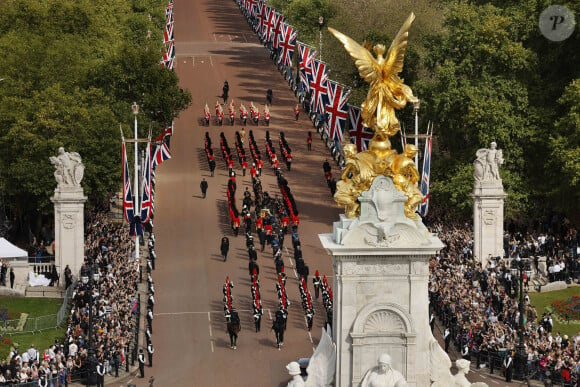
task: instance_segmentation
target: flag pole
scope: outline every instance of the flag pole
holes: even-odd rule
[[[138,175],[139,166],[138,163],[138,129],[137,116],[139,111],[139,107],[135,101],[132,106],[134,117],[134,169],[134,185],[135,189],[134,206],[134,216],[139,216],[140,218],[140,213],[136,213],[139,211],[140,212],[139,200],[140,198],[139,194]],[[135,240],[135,259],[140,259],[139,252],[139,235],[136,231]]]
[[[413,102],[414,111],[415,115],[415,147],[417,148],[417,152],[415,155],[415,166],[418,166],[419,141],[418,134],[419,136],[418,129],[418,113],[420,105],[419,99],[415,102]]]

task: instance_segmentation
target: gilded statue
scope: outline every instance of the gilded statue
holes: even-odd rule
[[[348,218],[354,218],[360,215],[360,207],[359,198],[363,192],[369,189],[375,177],[382,175],[391,177],[396,188],[406,194],[405,215],[413,220],[417,218],[415,210],[424,199],[418,187],[419,175],[413,158],[417,152],[417,147],[408,144],[402,154],[391,148],[390,137],[396,134],[400,127],[394,111],[405,107],[407,102],[417,101],[411,90],[398,75],[403,69],[404,55],[407,44],[408,31],[416,15],[411,13],[395,37],[385,57],[383,57],[385,46],[379,43],[373,47],[376,59],[370,51],[343,34],[331,28],[330,32],[341,41],[347,51],[353,59],[361,77],[370,84],[366,99],[361,105],[363,124],[375,131],[367,151],[357,153],[354,144],[344,145],[345,165],[341,178],[337,185],[337,191],[334,198],[337,203],[345,207],[345,213]]]
[[[391,167],[394,174],[393,178],[393,182],[396,188],[403,192],[407,195],[408,199],[405,203],[405,215],[410,218],[415,219],[418,217],[414,210],[423,201],[423,196],[418,187],[418,182],[420,177],[413,159],[417,152],[417,146],[408,143],[405,147],[403,154],[397,155],[392,163]]]
[[[329,31],[340,41],[353,59],[361,77],[370,84],[366,100],[361,104],[361,112],[364,125],[370,128],[374,128],[376,132],[385,133],[389,136],[393,136],[401,128],[395,114],[395,109],[405,108],[407,102],[416,102],[417,98],[413,94],[411,89],[398,75],[403,69],[405,49],[407,45],[408,31],[416,16],[411,13],[395,37],[385,57],[385,45],[379,44],[372,47],[377,59],[365,48],[349,37],[329,27]]]

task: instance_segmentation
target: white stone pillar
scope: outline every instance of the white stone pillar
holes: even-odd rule
[[[84,195],[82,187],[55,189],[55,194],[50,199],[54,203],[55,223],[55,263],[59,272],[61,286],[65,285],[64,276],[64,270],[67,264],[76,278],[83,263],[84,255],[84,204],[88,198]]]
[[[432,339],[429,323],[428,292],[429,258],[444,246],[435,235],[430,234],[420,220],[413,220],[405,217],[403,204],[407,197],[395,188],[390,177],[378,176],[368,191],[364,192],[359,199],[361,203],[361,217],[348,220],[343,214],[340,221],[334,223],[333,234],[319,235],[322,245],[333,258],[334,277],[333,288],[333,339],[337,347],[335,387],[359,386],[367,371],[376,366],[380,354],[387,353],[392,357],[392,368],[402,373],[409,386],[421,387],[430,385],[429,360],[429,344]]]
[[[504,253],[503,242],[504,201],[506,196],[501,180],[493,181],[476,181],[474,187],[472,196],[473,200],[473,214],[474,244],[473,253],[484,269],[486,267],[490,256],[494,257],[498,256],[503,257]]]
[[[65,285],[64,274],[65,268],[68,264],[74,276],[78,276],[84,257],[84,204],[87,199],[80,184],[84,175],[84,165],[80,156],[77,152],[65,152],[64,147],[59,147],[57,156],[49,158],[55,169],[54,175],[58,186],[50,200],[54,203],[55,225],[55,262],[60,278],[61,287]]]

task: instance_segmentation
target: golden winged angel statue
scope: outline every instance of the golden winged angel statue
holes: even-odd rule
[[[401,128],[395,114],[395,110],[405,107],[407,102],[413,102],[417,101],[411,90],[398,75],[402,71],[403,67],[405,50],[407,45],[408,31],[415,18],[415,13],[411,13],[397,34],[384,58],[385,46],[380,43],[372,47],[377,59],[369,51],[349,37],[329,27],[329,31],[340,41],[353,59],[361,77],[370,84],[367,99],[361,104],[362,117],[364,125],[375,130],[375,134],[385,134],[390,137],[394,135]]]

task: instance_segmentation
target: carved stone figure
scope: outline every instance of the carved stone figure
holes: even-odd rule
[[[288,387],[325,387],[330,386],[334,378],[336,367],[336,347],[327,331],[322,327],[322,332],[321,339],[314,353],[310,359],[307,369],[308,376],[305,383],[300,375],[300,369],[298,363],[294,362],[289,363],[286,367],[289,373],[294,378],[289,382]]]
[[[291,381],[287,384],[287,387],[304,387],[305,385],[304,380],[301,375],[300,365],[296,362],[292,362],[285,366],[288,371],[289,375],[293,377]]]
[[[62,146],[58,148],[59,155],[50,157],[51,164],[55,165],[55,170],[54,175],[57,182],[57,188],[70,187],[76,187],[80,186],[84,173],[85,166],[82,162],[81,156],[76,152],[66,152]]]
[[[469,361],[462,359],[456,360],[456,366],[458,370],[457,374],[453,375],[450,370],[452,364],[450,359],[446,352],[441,347],[435,338],[431,336],[430,347],[430,356],[429,360],[430,366],[430,377],[432,382],[431,387],[488,387],[488,385],[481,382],[471,384],[465,376],[469,371]]]
[[[501,180],[499,173],[499,165],[503,165],[503,153],[501,149],[497,149],[497,145],[496,142],[491,142],[489,149],[484,148],[477,150],[476,155],[477,158],[474,162],[474,177],[476,181],[488,181]]]
[[[361,383],[361,387],[402,387],[407,386],[404,376],[399,372],[391,368],[391,356],[385,353],[379,357],[378,366],[372,368],[366,373],[364,378]]]

